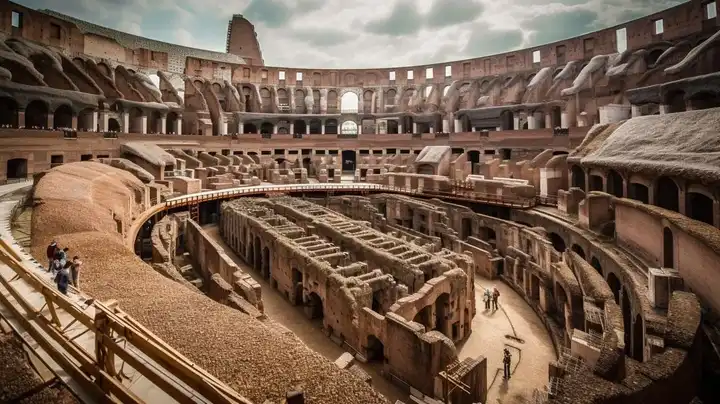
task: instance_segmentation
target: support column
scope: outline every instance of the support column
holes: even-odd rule
[[[362,124],[358,124],[357,127],[358,128],[357,131],[358,135],[362,134]]]
[[[514,115],[513,118],[513,130],[519,130],[520,126],[520,117],[516,115]]]
[[[442,132],[446,133],[450,133],[450,121],[447,119],[443,119],[442,122]]]
[[[73,130],[77,130],[78,126],[78,116],[73,114],[71,122],[71,126]]]
[[[244,122],[240,121],[238,124],[238,134],[243,134],[244,132]]]
[[[430,125],[432,126],[429,126],[429,133],[434,133],[436,132],[434,126]]]
[[[122,126],[121,128],[121,132],[124,133],[129,133],[129,126],[130,128],[129,121],[129,114],[126,112],[121,112],[120,115],[120,122]]]
[[[639,117],[643,115],[642,114],[641,106],[637,105],[632,105],[631,108],[631,118]]]
[[[294,130],[294,122],[291,122],[289,128],[289,132],[290,134],[294,134],[295,133]]]
[[[527,117],[528,127],[529,130],[532,130],[537,129],[537,122],[536,118],[533,114],[529,114]]]
[[[140,116],[141,124],[141,134],[147,134],[147,116],[142,116],[141,118]]]
[[[177,116],[179,117],[175,120],[173,130],[175,134],[181,135],[182,133],[182,118],[181,116]]]
[[[279,133],[278,132],[278,125],[276,124],[274,124],[273,129],[273,134]],[[257,133],[260,134],[260,131],[259,128]]]
[[[399,134],[403,134],[404,133],[403,131],[403,127],[402,123],[398,123],[398,132]]]
[[[306,131],[305,131],[306,133],[304,134],[309,135],[310,133],[310,127],[309,123],[306,123]]]
[[[566,112],[562,112],[561,115],[561,128],[570,128],[571,123],[570,120],[570,114]]]
[[[108,130],[108,123],[109,117],[106,111],[99,111],[98,114],[98,128],[99,132],[107,132]]]
[[[462,123],[463,122],[459,119],[454,119],[454,133],[459,133],[463,132]]]
[[[25,110],[23,109],[18,109],[18,128],[24,128],[25,126]]]
[[[323,120],[321,123],[321,134],[326,134],[326,128],[325,123]]]
[[[162,115],[160,119],[159,124],[160,128],[156,128],[157,132],[161,134],[166,134],[167,119],[166,116]]]
[[[88,129],[91,131],[99,131],[98,120],[98,113],[99,112],[95,111],[93,112],[92,113],[91,121],[90,123],[91,127]]]
[[[418,133],[418,130],[417,123],[413,122],[413,133]]]
[[[546,113],[545,116],[545,123],[544,127],[547,129],[552,129],[552,116],[550,113]]]
[[[670,107],[669,105],[661,104],[659,107],[659,114],[663,115],[669,113]]]
[[[47,124],[46,128],[50,129],[54,128],[54,115],[50,113],[48,113],[47,116]]]

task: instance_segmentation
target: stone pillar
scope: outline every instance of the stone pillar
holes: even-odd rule
[[[157,132],[161,134],[166,134],[167,118],[164,114],[160,119],[159,124],[160,128],[156,128]]]
[[[434,126],[432,125],[430,126],[429,127],[429,133],[434,133],[436,132]]]
[[[321,134],[323,134],[323,136],[326,132],[326,128],[324,120],[321,124]]]
[[[546,113],[545,116],[545,123],[544,127],[547,129],[552,129],[552,116],[550,113]]]
[[[46,128],[52,129],[53,127],[54,129],[54,115],[50,113],[48,113],[47,116],[47,124]]]
[[[631,118],[639,117],[643,115],[642,114],[641,106],[637,105],[632,105],[631,108]]]
[[[399,134],[403,134],[404,133],[403,131],[403,127],[402,123],[398,123],[398,132]]]
[[[109,117],[106,111],[100,111],[96,114],[98,114],[98,131],[101,132],[107,132],[108,130],[108,123]]]
[[[129,133],[130,123],[129,118],[129,114],[126,112],[121,112],[120,114],[121,132],[125,133]]]
[[[24,128],[25,124],[25,110],[23,109],[18,109],[18,128]]]
[[[454,133],[461,133],[463,130],[462,125],[462,121],[459,119],[454,119]]]
[[[278,132],[278,125],[276,124],[274,124],[273,129],[273,134],[279,133]],[[258,134],[260,133],[258,130]]]
[[[358,135],[362,134],[362,124],[358,124],[357,127],[357,131]]]
[[[306,131],[305,131],[306,133],[305,134],[309,135],[310,133],[310,127],[309,123],[306,122]]]
[[[240,121],[238,124],[238,134],[243,134],[244,132],[244,122]]]
[[[477,131],[476,127],[472,126],[474,127],[471,127],[471,132],[477,132]]]
[[[175,121],[173,129],[173,132],[179,135],[183,134],[182,133],[182,120],[180,116],[175,120]]]
[[[566,112],[562,112],[561,115],[561,128],[570,128],[571,123],[570,120],[570,114]]]
[[[450,131],[450,121],[446,119],[443,119],[442,122],[442,132],[447,133],[451,132]]]
[[[417,123],[413,122],[413,133],[418,133],[418,130]]]
[[[532,130],[537,129],[537,122],[536,118],[533,114],[529,114],[527,117],[528,127],[529,130]]]
[[[659,107],[659,114],[664,115],[662,114],[667,114],[669,113],[670,107],[669,105],[661,104]]]
[[[520,117],[516,114],[514,114],[513,119],[513,130],[519,130],[520,128]]]
[[[294,134],[295,133],[294,130],[295,126],[294,128],[294,122],[291,122],[289,128],[289,132],[290,134]]]
[[[141,128],[140,129],[142,134],[147,134],[147,116],[144,115],[140,117]]]
[[[98,131],[98,113],[99,112],[95,111],[92,113],[91,122],[91,126],[90,131]]]
[[[73,130],[77,130],[78,126],[78,116],[73,114],[71,122],[71,126]]]

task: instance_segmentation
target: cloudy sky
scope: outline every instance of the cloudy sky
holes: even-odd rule
[[[242,14],[255,25],[266,65],[275,66],[334,68],[387,67],[431,63],[487,55],[555,41],[614,25],[679,4],[684,0],[58,0],[13,0],[31,8],[50,9],[101,25],[156,39],[188,46],[224,52],[228,21],[233,14]]]

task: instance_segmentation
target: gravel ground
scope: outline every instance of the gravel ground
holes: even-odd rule
[[[157,273],[125,247],[117,233],[113,216],[128,219],[130,202],[138,185],[122,171],[108,166],[86,162],[67,164],[51,171],[37,183],[32,224],[32,251],[36,258],[44,260],[45,248],[51,239],[57,240],[60,246],[70,246],[71,255],[80,254],[83,260],[82,289],[99,300],[118,299],[121,307],[179,351],[254,402],[262,403],[267,399],[279,403],[287,391],[298,389],[304,391],[308,403],[349,404],[389,403],[386,399],[351,373],[341,370],[320,355],[312,351],[296,337],[279,333],[243,313],[215,302],[203,295],[195,293]]]
[[[14,336],[0,333],[0,403],[5,403],[43,383],[30,365],[20,341]],[[41,404],[51,403],[64,404],[80,403],[62,384],[54,387],[47,387],[28,397],[16,403],[21,404],[30,404],[34,403]]]

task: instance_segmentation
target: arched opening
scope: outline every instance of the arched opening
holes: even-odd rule
[[[620,303],[620,294],[622,285],[618,277],[613,272],[609,272],[607,279],[607,283],[613,294],[615,302],[618,304]],[[595,261],[595,258],[592,259]]]
[[[566,244],[564,240],[561,236],[556,233],[552,232],[551,231],[548,235],[548,236],[552,244],[554,249],[559,252],[564,252],[566,249]]]
[[[630,199],[636,200],[648,204],[649,202],[649,191],[648,187],[642,184],[636,183],[630,183],[628,191]]]
[[[177,113],[176,113],[172,111],[167,114],[166,118],[165,127],[165,133],[167,134],[171,134],[175,133],[177,126],[178,117]]]
[[[391,107],[396,105],[396,101],[397,93],[394,89],[390,89],[386,92],[385,99],[385,103],[386,107]]]
[[[292,274],[293,287],[294,299],[294,305],[302,305],[303,299],[303,273],[296,268],[294,266],[291,270]]]
[[[656,49],[646,54],[645,60],[648,67],[650,68],[654,67],[655,64],[660,57],[664,52],[662,49]]]
[[[597,257],[593,257],[591,260],[591,266],[597,270],[600,275],[603,275],[603,270],[601,265]]]
[[[144,114],[140,108],[134,107],[129,110],[129,133],[145,133],[145,123]]]
[[[589,178],[589,191],[603,191],[603,179],[604,178],[599,175],[590,175]]]
[[[551,127],[554,128],[560,128],[562,125],[562,121],[561,116],[562,114],[560,106],[556,106],[551,108]]]
[[[501,129],[504,130],[513,130],[515,129],[514,124],[514,115],[512,111],[507,110],[502,112],[500,117],[501,125]]]
[[[720,94],[715,93],[707,91],[704,91],[693,94],[688,100],[690,105],[693,110],[700,110],[712,108],[720,107]]]
[[[255,242],[254,240],[253,247],[254,247],[252,256],[253,260],[252,264],[254,269],[258,272],[261,272],[262,268],[262,258],[261,245],[259,237],[255,237]]]
[[[274,133],[275,128],[273,124],[269,122],[263,122],[260,126],[260,134],[270,134]],[[244,133],[248,134],[251,133],[257,133],[257,128],[254,124],[250,124],[246,123],[244,126]]]
[[[307,171],[307,175],[309,176],[313,176],[314,174],[314,169],[312,165],[312,161],[311,158],[307,157],[302,159],[302,167],[306,169]]]
[[[450,308],[449,304],[450,300],[450,297],[448,293],[443,293],[435,300],[435,326],[433,329],[438,331],[452,339],[452,336],[447,334],[449,334],[447,325],[449,316]]]
[[[47,128],[48,123],[48,119],[49,109],[47,104],[42,101],[36,100],[29,103],[25,109],[25,127],[30,128]]]
[[[691,218],[714,226],[713,200],[705,194],[696,192],[686,192],[686,215]]]
[[[121,128],[119,123],[117,119],[113,118],[109,118],[108,121],[108,131],[111,132],[120,132]]]
[[[388,120],[387,123],[387,131],[386,129],[387,134],[398,134],[399,130],[398,121],[394,120]]]
[[[284,89],[278,89],[277,92],[278,105],[278,109],[280,112],[289,113],[290,111],[290,101],[286,90]]]
[[[7,127],[18,128],[18,103],[14,99],[7,97],[0,97],[0,127]]]
[[[679,212],[679,190],[675,181],[668,177],[663,176],[658,179],[656,187],[656,195],[655,201],[656,205],[665,209],[677,212]]]
[[[581,246],[577,244],[573,244],[571,248],[571,250],[580,256],[581,258],[586,259],[585,251],[584,250]]]
[[[559,282],[555,282],[555,304],[557,309],[555,318],[559,323],[562,328],[565,324],[565,307],[567,303],[567,294],[565,290]]]
[[[623,320],[624,333],[625,351],[625,355],[631,356],[632,347],[631,343],[632,325],[632,313],[631,306],[629,298],[629,294],[627,290],[623,288],[621,295],[621,308]]]
[[[633,342],[632,353],[632,357],[636,360],[642,362],[644,361],[644,323],[643,319],[640,314],[637,314],[633,325],[632,336]]]
[[[431,175],[435,175],[435,170],[432,164],[421,164],[417,166],[417,172],[418,174]]]
[[[318,119],[313,119],[309,121],[309,133],[312,134],[321,134],[322,132],[322,124],[320,120]]]
[[[293,134],[305,134],[306,132],[306,125],[305,121],[301,120],[295,120],[293,123],[293,130],[294,130]]]
[[[311,292],[308,297],[308,300],[306,304],[306,312],[309,318],[315,320],[321,320],[324,316],[323,303],[319,295],[318,296],[315,292]]]
[[[462,240],[466,240],[473,235],[472,229],[472,225],[473,223],[471,218],[465,217],[466,218],[462,218],[461,225],[461,238]]]
[[[471,165],[471,173],[476,174],[480,173],[479,172],[480,156],[480,152],[476,150],[472,150],[467,152],[467,159],[470,163]]]
[[[685,95],[683,91],[680,90],[669,93],[666,97],[666,104],[668,107],[668,112],[671,113],[682,112],[686,110]]]
[[[607,177],[607,192],[619,198],[624,197],[624,181],[621,175],[617,171],[613,170],[609,170]]]
[[[53,115],[53,125],[56,130],[61,128],[65,129],[72,128],[73,112],[69,105],[62,105],[57,107]]]
[[[584,191],[586,190],[585,173],[583,169],[580,166],[574,165],[571,168],[571,181],[572,187],[579,188]]]
[[[674,268],[674,239],[673,234],[671,229],[667,227],[663,228],[663,267],[668,268]]]
[[[342,150],[342,171],[345,172],[352,173],[355,171],[356,163],[356,150]]]
[[[301,89],[296,89],[295,94],[295,113],[300,114],[304,114],[308,113],[307,108],[305,102],[305,92]]]
[[[333,119],[328,119],[325,123],[325,134],[334,134],[334,135],[338,134],[338,124],[337,120]]]
[[[341,100],[341,113],[357,113],[359,105],[359,99],[357,94],[353,92],[347,92],[342,95]]]
[[[18,180],[27,179],[27,159],[21,158],[14,158],[7,161],[6,167],[7,179],[10,180]]]
[[[357,135],[358,133],[358,125],[353,121],[345,121],[344,123],[343,121],[341,128],[341,132],[342,134],[353,135]]]
[[[147,128],[149,133],[161,133],[163,129],[161,126],[162,122],[162,114],[158,111],[152,111],[148,117]]]
[[[371,363],[374,362],[384,362],[384,346],[380,340],[373,335],[368,336],[366,352],[367,356],[367,361]]]
[[[262,273],[264,278],[268,280],[271,278],[271,261],[270,252],[268,247],[264,247],[262,253]]]
[[[94,110],[90,109],[91,108],[86,108],[79,112],[77,122],[77,131],[96,131],[98,127],[94,126],[95,116]]]
[[[275,112],[273,110],[273,106],[272,97],[270,92],[267,88],[263,88],[260,90],[261,106],[262,112],[269,113]]]

